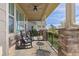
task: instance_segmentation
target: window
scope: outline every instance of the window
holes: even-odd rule
[[[16,31],[17,33],[21,31],[19,30],[24,30],[24,15],[20,12],[21,11],[17,9],[16,12]]]
[[[9,5],[9,33],[14,33],[14,5],[15,4],[11,3]]]
[[[14,16],[14,5],[15,4],[11,3],[9,5],[9,14]]]
[[[18,25],[19,21],[18,23],[19,19],[19,13],[16,9],[16,32],[19,32],[19,27]]]
[[[24,17],[20,12],[20,18],[19,22],[20,30],[24,30]]]
[[[14,31],[14,18],[13,18],[9,16],[9,33],[13,33]]]

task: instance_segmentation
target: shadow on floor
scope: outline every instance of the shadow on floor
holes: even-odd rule
[[[33,47],[31,46],[21,46],[19,47],[14,48],[17,50],[27,49],[31,49]]]
[[[38,49],[36,53],[36,56],[50,56],[51,53],[47,50],[42,49]]]

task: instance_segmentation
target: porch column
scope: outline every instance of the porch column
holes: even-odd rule
[[[39,25],[41,25],[41,29],[44,29],[44,20],[41,20],[41,24]]]
[[[66,4],[66,28],[63,28],[59,29],[59,40],[58,38],[59,44],[58,55],[62,55],[71,56],[78,56],[79,54],[79,28],[70,28],[73,27],[73,26],[75,22],[75,12],[74,8],[75,10],[74,6],[76,5],[72,4]]]
[[[44,16],[41,21],[42,25],[43,33],[42,31],[43,36],[43,40],[45,40],[46,42],[47,38],[47,32],[45,28],[46,24],[45,20],[46,18],[46,16]]]
[[[0,56],[5,55],[6,55],[6,46],[7,48],[6,41],[6,8],[7,10],[6,5],[8,4],[4,3],[0,3]]]
[[[75,21],[75,4],[73,3],[67,3],[66,6],[66,22],[65,27],[68,28],[74,25]]]
[[[28,30],[28,18],[25,18],[25,32],[29,31]]]

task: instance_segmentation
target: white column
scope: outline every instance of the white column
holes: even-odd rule
[[[15,24],[17,24],[16,17],[16,4],[14,4],[14,33],[16,33],[16,29],[17,25]]]
[[[7,10],[6,12],[7,7],[6,9],[7,3],[0,3],[0,55],[6,55],[6,14]]]
[[[8,28],[10,27],[8,25],[9,24],[9,17],[8,17],[9,16],[9,13],[7,11],[9,11],[9,9],[8,9],[9,7],[8,6],[10,5],[8,3],[6,4],[6,39],[5,39],[5,42],[3,42],[3,54],[4,56],[8,56],[9,55],[9,35],[8,34],[9,32]],[[5,43],[5,44],[4,44]]]
[[[66,25],[65,23],[66,28],[73,26],[75,22],[75,4],[73,3],[67,3],[66,6]]]
[[[28,27],[29,27],[28,24],[29,26],[28,19],[29,18],[25,18],[26,29],[24,30],[28,31],[29,30]]]
[[[27,22],[26,21],[27,21],[25,16],[25,32],[27,31]]]
[[[41,24],[39,25],[41,25],[41,29],[43,29],[44,24],[44,20],[41,20]]]
[[[45,29],[46,23],[45,18],[46,20],[46,16],[44,16],[41,21],[42,25],[42,28]]]

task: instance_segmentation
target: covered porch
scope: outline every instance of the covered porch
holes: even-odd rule
[[[13,40],[9,40],[12,38],[13,34],[16,35],[16,34],[18,35],[21,29],[24,33],[25,33],[32,30],[32,29],[36,29],[37,30],[36,32],[32,32],[31,34],[33,33],[33,35],[36,35],[34,34],[39,33],[39,35],[37,34],[35,38],[33,37],[35,39],[38,41],[40,41],[37,37],[37,36],[41,35],[41,37],[43,40],[43,44],[46,43],[45,46],[47,43],[48,37],[47,39],[48,35],[47,37],[47,31],[45,27],[46,23],[45,24],[45,19],[48,17],[51,12],[55,10],[55,8],[60,4],[55,3],[57,4],[34,4],[36,3],[32,4],[26,4],[20,3],[22,4],[14,4],[16,10],[14,10],[14,15],[16,19],[13,20],[15,20],[15,24],[17,24],[13,27],[16,27],[13,29],[15,29],[14,33],[9,34],[10,35],[9,37],[10,39],[8,40],[11,41]],[[70,41],[70,40],[72,37],[72,35],[75,40],[75,37],[77,36],[73,36],[73,35],[69,33],[72,32],[74,33],[77,34],[76,31],[74,32],[73,31],[77,29],[79,27],[76,27],[75,22],[75,18],[74,14],[75,16],[75,10],[74,12],[75,6],[74,8],[75,4],[66,4],[66,8],[65,6],[66,10],[66,19],[64,25],[65,26],[58,29],[59,31],[59,35],[58,42],[59,48],[57,49],[58,53],[58,55],[74,55],[78,54],[78,51],[77,46],[76,49],[72,48],[76,46],[70,47],[71,46],[73,46],[67,42],[73,42],[72,41],[72,40]],[[19,50],[15,50],[15,46],[12,44],[10,44],[11,47],[9,49],[9,54],[10,56],[13,52],[12,51],[13,49],[16,53],[13,54],[17,55],[18,51]],[[37,46],[36,46],[38,42],[36,44],[33,42],[32,41],[33,45],[32,43],[33,49],[38,49],[37,48]],[[32,48],[29,48],[31,49],[27,49],[32,53],[37,53],[35,52],[31,52]],[[48,51],[50,47],[51,50],[51,47],[47,46],[48,50],[47,48]],[[69,32],[64,33],[67,29]],[[76,43],[74,44],[78,46],[78,44]],[[26,52],[27,54],[28,56],[28,52]],[[46,46],[42,47],[45,48],[45,47]],[[27,50],[26,48],[25,52]],[[71,50],[71,51],[69,50],[70,48]],[[42,32],[39,31],[41,30]],[[62,32],[63,30],[63,34]],[[38,50],[34,50],[36,51]],[[55,53],[54,55],[56,55]],[[19,51],[20,53],[20,50]],[[22,51],[21,52],[22,54]],[[43,51],[42,52],[43,54]]]
[[[9,51],[9,55],[17,55],[15,56],[19,55],[17,56],[21,55],[24,56],[22,55],[37,56],[35,55],[40,56],[46,56],[50,55],[49,56],[53,55],[57,55],[57,52],[55,52],[49,43],[48,38],[47,29],[45,27],[46,25],[45,20],[51,12],[55,10],[55,9],[58,5],[57,3],[53,4],[52,2],[52,4],[46,3],[48,4],[44,3],[37,3],[39,4],[35,3],[21,3],[17,4],[14,4],[14,9],[15,7],[14,12],[14,18],[15,16],[14,22],[15,20],[14,25],[15,23],[14,29],[14,33],[12,29],[10,29],[9,40],[9,46],[10,44]],[[22,36],[26,36],[26,34],[29,34],[31,39],[31,43],[30,41],[31,44],[25,44],[25,46],[21,44],[18,43],[22,41],[20,41],[21,38],[24,39]],[[8,7],[11,8],[12,7],[12,5],[13,4],[9,4],[9,6],[11,6],[11,7]],[[10,13],[9,15],[11,17],[12,17]],[[18,37],[19,36],[18,40],[16,37]],[[17,48],[18,46],[19,45],[19,48]],[[12,9],[8,10],[10,11]],[[16,40],[13,40],[14,39]],[[30,46],[32,47],[29,47]]]
[[[8,4],[4,4],[6,5],[2,4],[7,8],[1,9],[1,11],[5,11],[5,15],[6,21],[4,18],[4,26],[6,22],[6,26],[2,28],[4,29],[5,30],[0,30],[2,31],[0,32],[4,34],[1,34],[0,35],[3,40],[2,39],[0,43],[2,51],[1,54],[4,55],[14,55],[19,56],[19,55],[23,56],[27,55],[32,56],[48,56],[67,55],[65,56],[74,55],[79,55],[79,45],[78,38],[79,34],[78,36],[79,27],[76,25],[75,24],[75,9],[74,11],[75,7],[74,8],[75,4],[71,3],[67,3],[65,6],[66,10],[65,13],[66,11],[66,19],[64,25],[64,26],[57,29],[55,30],[58,30],[58,38],[56,42],[57,42],[59,46],[58,49],[54,49],[56,48],[52,46],[48,40],[48,31],[45,27],[46,25],[45,20],[49,15],[52,11],[54,11],[59,4],[57,3],[37,3],[39,4],[35,3],[12,3]],[[20,40],[18,42],[18,39],[14,37],[18,36],[19,39],[23,38],[21,39],[26,39],[26,34],[28,33],[30,36],[31,42],[31,46],[33,47],[29,48],[17,49],[16,48],[17,41],[19,45]],[[22,46],[25,44],[21,44]],[[2,27],[0,25],[1,29]],[[5,37],[2,36],[5,35]],[[24,46],[27,47],[29,46]],[[52,19],[51,21],[53,21]],[[1,24],[3,24],[2,22]],[[24,35],[25,37],[23,37]],[[51,37],[53,37],[52,35]],[[29,33],[30,31],[30,34]]]

